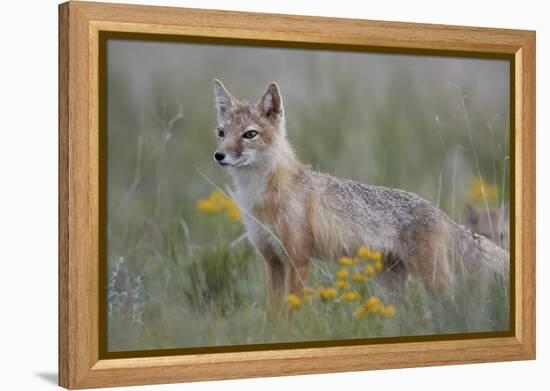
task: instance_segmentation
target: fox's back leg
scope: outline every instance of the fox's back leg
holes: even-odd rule
[[[434,208],[428,204],[421,204],[414,209],[412,214],[413,218],[412,222],[407,233],[407,255],[404,260],[408,269],[421,277],[428,289],[433,290],[444,290],[452,294],[454,286],[454,280],[450,265],[448,254],[448,246],[450,237],[447,223],[440,218],[434,211]]]
[[[406,291],[406,286],[409,274],[409,272],[402,259],[397,255],[393,253],[388,253],[384,255],[383,264],[384,268],[382,273],[377,276],[377,279],[380,279],[381,286],[386,288],[387,293],[392,300],[403,297]]]

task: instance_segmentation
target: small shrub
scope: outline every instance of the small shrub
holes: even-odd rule
[[[184,290],[186,298],[196,310],[204,312],[213,308],[225,316],[241,306],[246,298],[250,299],[250,291],[247,285],[251,278],[250,274],[251,270],[250,263],[253,253],[251,246],[243,246],[231,249],[226,245],[219,245],[213,249],[206,249],[199,252],[191,263],[185,266],[184,274],[188,277],[184,286]]]

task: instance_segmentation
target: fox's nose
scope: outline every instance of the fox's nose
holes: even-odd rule
[[[220,161],[224,160],[225,156],[225,154],[220,152],[215,152],[214,156],[215,160]]]

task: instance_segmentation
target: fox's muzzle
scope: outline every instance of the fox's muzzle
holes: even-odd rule
[[[226,159],[226,154],[221,152],[216,151],[213,156],[214,160],[218,163],[223,166],[229,165],[229,163],[228,162],[224,162],[225,157]]]

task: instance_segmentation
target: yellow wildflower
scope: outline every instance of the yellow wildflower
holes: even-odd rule
[[[341,280],[348,278],[349,274],[349,271],[345,268],[343,268],[336,272],[336,277]]]
[[[372,296],[365,302],[364,306],[367,311],[371,313],[375,313],[379,312],[381,308],[381,304],[377,296]]]
[[[395,316],[396,312],[396,310],[394,306],[393,305],[389,305],[383,308],[382,315],[385,317],[391,317]]]
[[[212,201],[219,202],[220,202],[224,201],[226,197],[225,196],[221,191],[217,190],[213,190],[210,194],[209,197]]]
[[[313,288],[306,286],[305,285],[302,289],[302,292],[305,294],[312,294],[313,292]]]
[[[210,200],[211,199],[202,199],[198,201],[197,202],[196,206],[199,211],[210,214],[216,214],[220,213],[223,209],[223,206]]]
[[[363,271],[369,277],[371,277],[375,275],[376,273],[375,268],[371,265],[370,264],[366,266]]]
[[[327,298],[332,298],[336,297],[337,293],[337,292],[335,288],[327,288],[327,290],[325,292],[325,296],[329,297]]]
[[[372,259],[373,260],[378,261],[376,260],[381,260],[383,256],[382,252],[378,251],[372,251],[366,246],[362,246],[358,249],[357,254],[358,256],[366,260]]]
[[[354,260],[352,258],[344,256],[338,259],[338,263],[343,266],[350,266],[354,264]]]
[[[240,217],[240,211],[238,207],[234,202],[234,201],[226,196],[222,192],[215,190],[210,193],[208,197],[203,199],[199,199],[196,204],[196,207],[199,211],[210,214],[218,214],[225,211],[226,217],[231,220],[238,220]]]
[[[482,204],[486,199],[489,204],[495,203],[497,199],[497,190],[495,186],[491,185],[484,180],[482,176],[478,176],[473,178],[467,191],[467,196],[473,201],[478,204]]]
[[[320,297],[325,300],[328,300],[336,297],[337,296],[337,292],[336,288],[320,288],[318,292]]]
[[[375,270],[378,272],[382,271],[383,269],[383,264],[381,260],[377,260],[374,265]]]
[[[226,207],[226,217],[230,220],[231,220],[235,221],[240,219],[240,211],[238,207],[233,203]]]
[[[371,254],[370,249],[366,246],[361,246],[357,251],[357,255],[362,258],[367,259],[369,259]]]
[[[380,251],[376,251],[370,254],[372,259],[376,261],[381,261],[382,259],[382,253]]]
[[[344,293],[343,296],[344,301],[348,302],[355,301],[359,299],[359,295],[357,292],[353,291],[348,291]]]
[[[335,285],[339,288],[342,289],[349,289],[350,286],[348,282],[342,280],[338,280]]]
[[[356,317],[361,318],[365,316],[366,314],[366,309],[362,306],[361,305],[354,313],[354,314]]]
[[[358,272],[354,272],[356,273],[353,273],[351,279],[355,282],[361,282],[365,280],[365,276],[362,274]]]
[[[298,296],[292,293],[290,293],[289,295],[288,293],[287,300],[288,306],[292,309],[299,309],[302,305],[303,304],[302,299]]]

